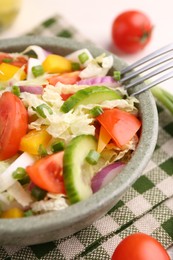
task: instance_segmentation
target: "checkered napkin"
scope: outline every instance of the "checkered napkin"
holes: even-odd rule
[[[162,243],[166,249],[173,243],[173,116],[167,111],[158,105],[159,121],[159,134],[157,144],[151,160],[141,176],[128,190],[119,202],[104,216],[95,222],[90,226],[68,237],[58,240],[43,244],[24,247],[16,247],[8,246],[0,247],[0,259],[47,259],[69,259],[89,259],[100,260],[111,259],[114,249],[123,238],[130,234],[138,232],[143,232],[152,236]],[[34,34],[38,35],[53,36],[71,37],[77,40],[84,41],[85,37],[80,34],[60,16],[56,16],[48,19],[30,33],[28,35]]]

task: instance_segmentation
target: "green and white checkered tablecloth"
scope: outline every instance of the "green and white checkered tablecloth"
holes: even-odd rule
[[[0,247],[0,259],[21,259],[32,260],[40,259],[45,260],[60,259],[89,259],[100,260],[111,259],[114,249],[123,238],[132,233],[141,232],[148,234],[156,238],[166,248],[173,244],[173,116],[167,111],[158,105],[159,119],[159,133],[156,147],[152,157],[147,167],[141,176],[129,189],[118,203],[104,216],[85,229],[80,231],[75,234],[60,240],[52,241],[48,243],[24,247],[17,246],[6,246]],[[56,16],[45,21],[29,34],[33,34],[49,36],[54,36],[71,37],[77,40],[83,41],[88,40],[79,33],[60,16]]]

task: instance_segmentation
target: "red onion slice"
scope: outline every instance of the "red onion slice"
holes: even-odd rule
[[[105,167],[94,176],[91,181],[91,187],[94,193],[96,192],[103,187],[113,180],[122,170],[124,168],[125,164],[121,162],[115,162]]]
[[[43,87],[41,86],[19,86],[21,92],[27,92],[33,94],[42,95],[43,93]]]
[[[100,85],[98,86],[104,85],[112,87],[118,87],[119,85],[119,83],[113,79],[114,78],[110,76],[107,76],[103,77],[95,77],[88,79],[83,79],[77,82],[78,85]]]

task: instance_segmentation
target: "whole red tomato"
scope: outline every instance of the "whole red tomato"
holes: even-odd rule
[[[121,50],[122,52],[129,53],[134,53],[139,51],[143,49],[149,42],[151,38],[153,26],[149,18],[143,13],[139,11],[132,10],[130,11],[126,11],[117,16],[113,22],[112,27],[112,39],[117,49]]]
[[[166,251],[163,247],[157,240],[150,236],[142,233],[137,233],[129,236],[122,240],[115,250],[112,257],[112,260],[170,260],[170,258]]]

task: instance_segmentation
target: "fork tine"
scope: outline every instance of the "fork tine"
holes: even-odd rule
[[[163,72],[173,67],[173,61],[172,61],[168,63],[167,63],[162,66],[158,68],[153,71],[152,71],[146,75],[142,77],[137,78],[136,80],[132,82],[125,86],[123,87],[126,89],[128,89],[137,85],[152,77],[157,75],[158,74]]]
[[[123,75],[128,72],[137,67],[138,66],[139,66],[163,54],[171,51],[172,49],[173,51],[173,43],[172,43],[168,45],[163,47],[156,51],[155,51],[152,53],[139,60],[131,65],[121,70],[121,75]]]
[[[135,96],[155,86],[158,84],[159,84],[171,78],[173,78],[173,71],[171,71],[166,74],[160,77],[154,81],[150,83],[143,88],[138,91],[135,92],[131,94],[131,96]]]
[[[152,62],[151,62],[145,66],[144,66],[141,68],[135,71],[130,73],[126,76],[125,76],[120,79],[120,83],[124,83],[124,82],[133,78],[141,73],[142,73],[165,62],[165,61],[169,61],[169,60],[173,59],[173,52],[171,53],[169,53],[158,59],[157,59]]]

